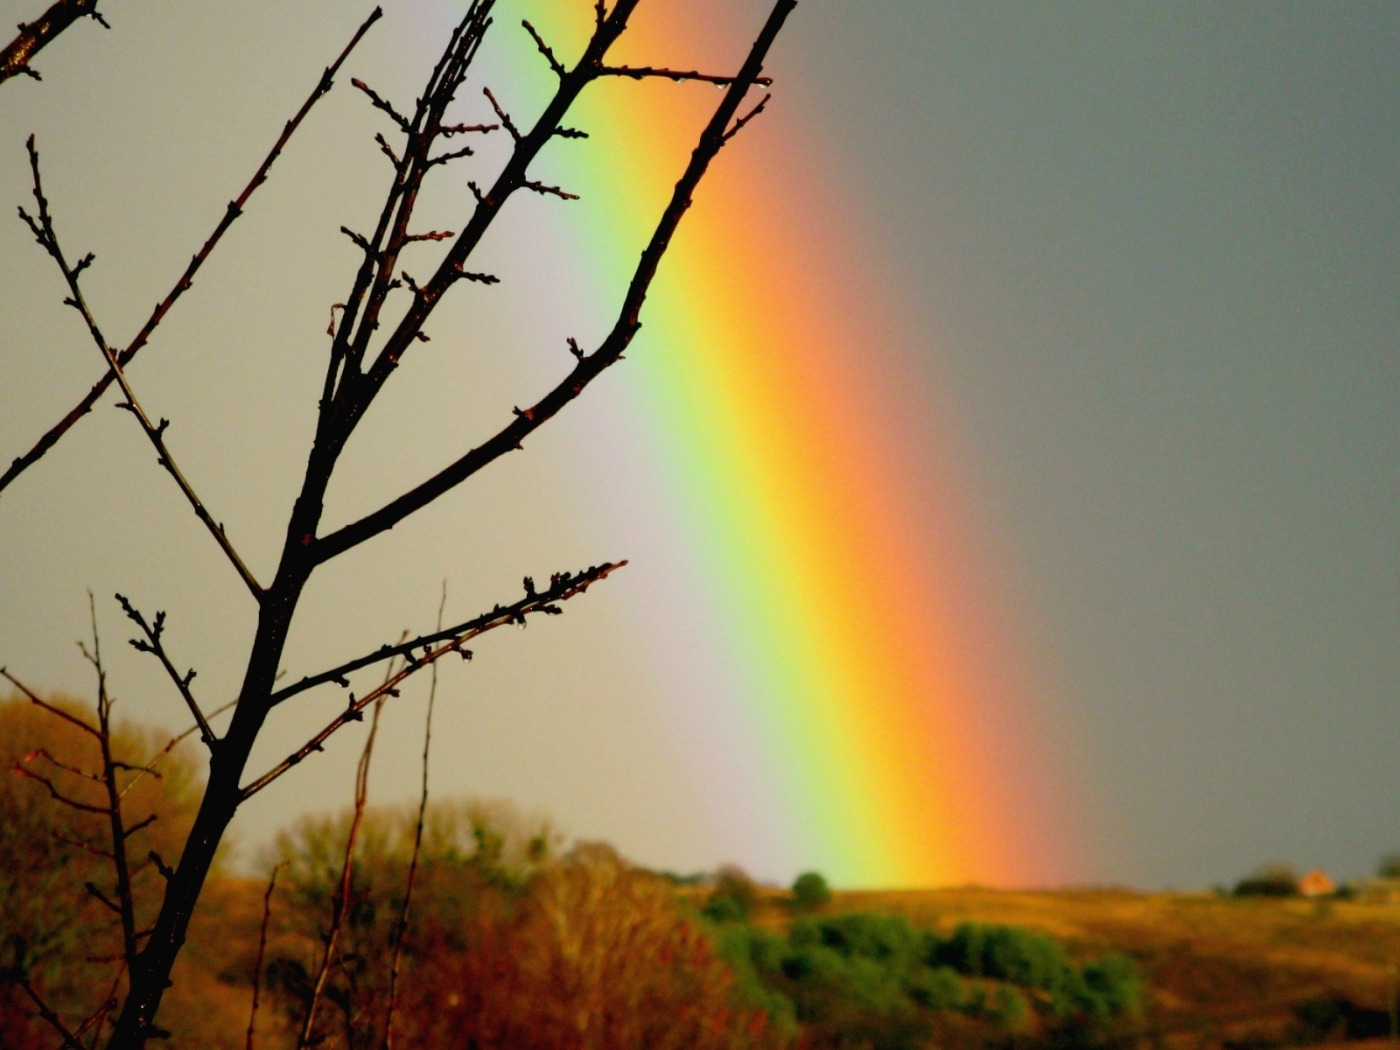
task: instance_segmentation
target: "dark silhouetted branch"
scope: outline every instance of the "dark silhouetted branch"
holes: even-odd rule
[[[333,63],[325,69],[315,88],[294,116],[289,120],[268,154],[238,197],[229,203],[222,219],[194,256],[173,287],[156,307],[134,339],[117,356],[118,364],[124,369],[142,348],[182,294],[191,287],[194,276],[227,230],[242,212],[252,194],[266,179],[272,165],[314,104],[331,89],[334,75],[374,22],[383,15],[377,6]],[[109,368],[76,405],[44,435],[29,452],[14,459],[0,479],[0,493],[27,468],[37,461],[80,419],[88,413],[115,379],[115,373]]]
[[[383,690],[394,676],[392,662],[386,670],[384,684],[373,704],[373,711],[368,735],[357,765],[353,814],[346,841],[341,873],[333,899],[331,925],[324,938],[325,948],[312,985],[311,994],[296,1046],[300,1050],[311,1044],[318,1005],[335,962],[344,921],[351,904],[354,864],[354,854],[368,799],[369,774],[379,724],[387,693]]]
[[[0,675],[23,693],[32,703],[59,718],[68,722],[94,738],[99,738],[100,730],[78,717],[44,700],[10,672],[6,667],[0,666]]]
[[[202,739],[206,746],[213,752],[217,744],[217,740],[192,692],[190,687],[196,673],[192,668],[182,674],[176,669],[162,642],[165,613],[158,610],[153,623],[148,623],[143,616],[126,597],[118,593],[115,597],[124,612],[144,633],[146,639],[131,639],[130,643],[136,650],[156,656],[181,695],[194,718]]]
[[[132,832],[125,825],[121,802],[121,786],[118,782],[122,764],[115,760],[112,748],[111,718],[112,700],[106,687],[106,672],[101,658],[100,639],[93,595],[89,592],[92,639],[92,650],[83,647],[83,653],[93,668],[97,679],[97,710],[104,786],[107,798],[107,815],[111,838],[112,860],[117,900],[113,906],[121,921],[123,940],[123,960],[128,969],[134,964],[138,948],[132,876],[127,850],[127,841]],[[112,904],[89,881],[88,890],[105,902]],[[143,827],[155,819],[153,815],[136,827]]]
[[[505,607],[498,607],[462,625],[448,638],[430,643],[418,657],[412,657],[411,650],[425,644],[416,640],[382,648],[379,652],[341,667],[360,667],[399,655],[407,658],[404,667],[383,685],[358,700],[352,696],[347,708],[301,747],[272,769],[241,789],[241,797],[246,800],[298,764],[311,754],[322,749],[326,740],[347,723],[359,720],[363,709],[386,694],[392,694],[400,683],[418,671],[453,653],[469,656],[463,648],[467,641],[506,624],[524,625],[529,616],[538,613],[554,615],[560,612],[557,604],[583,592],[627,563],[622,561],[593,567],[576,574],[555,574],[550,585],[543,593],[528,593],[524,599]],[[346,671],[339,669],[317,677],[315,684],[340,679]]]
[[[264,896],[262,920],[260,926],[258,947],[253,977],[252,999],[249,1022],[246,1034],[245,1050],[254,1050],[255,1040],[255,1028],[260,1005],[261,980],[266,948],[271,909],[271,902],[279,872],[284,865],[280,863],[273,867]]]
[[[679,70],[661,67],[636,67],[623,65],[604,67],[599,75],[623,77],[639,80],[649,78],[661,78],[676,82],[696,81],[721,86],[728,86],[736,82],[737,77],[707,74],[692,70]],[[771,86],[771,78],[759,76],[749,82],[754,85]]]
[[[0,53],[0,84],[14,76],[23,74],[39,80],[41,75],[29,65],[35,54],[81,17],[90,17],[105,27],[110,28],[97,9],[97,0],[57,0],[38,18],[30,23],[20,23],[18,35]]]
[[[80,1040],[79,1034],[72,1031],[65,1025],[61,1018],[34,987],[28,976],[20,972],[0,972],[0,981],[12,984],[20,988],[34,1004],[39,1015],[62,1039],[65,1050],[89,1050]]]
[[[398,986],[421,850],[429,792],[429,763],[433,717],[438,680],[438,668],[435,662],[430,670],[430,687],[426,714],[421,769],[420,803],[416,817],[414,841],[407,874],[403,900],[391,939],[393,947],[386,1011],[383,1050],[393,1050],[394,1024],[397,1008]],[[436,626],[441,631],[447,593],[447,583],[443,580]]]
[[[586,590],[588,586],[627,564],[626,560],[588,568],[577,574],[565,573],[552,575],[550,587],[541,593],[535,592],[532,581],[527,578],[526,596],[508,607],[496,606],[492,611],[450,627],[437,630],[394,645],[386,644],[374,651],[322,672],[305,677],[271,694],[270,705],[277,705],[297,694],[324,684],[333,683],[345,688],[349,686],[348,675],[366,667],[401,656],[411,657],[414,650],[429,649],[444,641],[464,642],[501,622],[522,624],[527,616],[537,613],[553,614],[558,611],[554,605]],[[471,653],[463,651],[463,655],[469,659]]]
[[[518,412],[513,421],[492,437],[431,478],[376,511],[314,542],[312,552],[316,563],[322,563],[388,529],[447,492],[490,463],[522,445],[524,439],[559,412],[605,369],[618,360],[639,329],[641,310],[660,263],[701,179],[732,133],[731,125],[747,92],[759,77],[766,54],[797,0],[779,0],[738,74],[730,80],[723,98],[705,128],[635,270],[613,329],[593,353],[581,355],[568,375],[532,407]],[[494,187],[442,265],[461,266],[454,256],[472,233],[479,238],[478,216],[501,195]],[[544,117],[516,151],[517,159],[540,133],[543,124],[546,139],[558,121],[548,126]],[[445,287],[440,271],[418,299],[429,302],[436,286]],[[395,342],[392,338],[379,360],[389,359],[393,367]],[[496,185],[508,191],[509,164]],[[523,163],[515,177],[515,185],[524,185]],[[566,77],[561,92],[571,83]]]
[[[37,203],[37,218],[20,208],[19,213],[41,245],[56,262],[71,292],[65,302],[80,313],[93,340],[105,358],[126,399],[121,406],[132,413],[157,452],[157,462],[172,477],[199,519],[205,526],[255,597],[259,597],[263,590],[229,540],[221,523],[216,522],[175,462],[164,440],[168,419],[154,425],[138,400],[114,352],[103,335],[83,296],[79,282],[80,273],[94,260],[90,253],[74,265],[69,265],[58,241],[42,188],[38,151],[35,146],[34,135],[30,135],[26,142],[33,178],[33,194]]]

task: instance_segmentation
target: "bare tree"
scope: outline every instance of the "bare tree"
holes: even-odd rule
[[[462,622],[380,648],[282,686],[277,680],[284,647],[306,584],[319,568],[403,522],[512,450],[563,409],[622,354],[636,334],[651,282],[700,181],[723,146],[764,108],[769,96],[745,105],[754,85],[766,85],[763,61],[796,0],[778,0],[737,72],[722,74],[610,63],[608,55],[625,30],[639,0],[596,1],[588,41],[572,63],[560,57],[529,21],[522,23],[554,77],[554,92],[533,121],[511,114],[489,87],[479,89],[495,115],[490,123],[462,123],[448,114],[466,84],[491,23],[496,0],[472,0],[413,106],[402,107],[359,80],[352,81],[391,127],[374,138],[392,165],[392,178],[378,215],[365,233],[342,227],[363,255],[345,297],[332,310],[331,342],[305,474],[288,513],[280,555],[271,577],[257,574],[177,462],[167,436],[170,423],[147,412],[125,371],[235,219],[311,106],[328,91],[344,60],[380,15],[376,8],[321,78],[244,190],[131,342],[120,348],[109,342],[83,293],[82,276],[94,256],[70,254],[61,244],[41,176],[40,155],[32,135],[28,142],[34,204],[20,215],[66,281],[68,298],[101,356],[103,371],[88,395],[0,478],[0,487],[40,458],[113,384],[168,474],[256,605],[257,620],[230,725],[217,734],[193,686],[194,670],[181,668],[163,643],[164,614],[148,616],[122,598],[122,608],[139,631],[132,644],[158,659],[194,720],[208,758],[208,779],[195,821],[177,864],[167,875],[163,899],[153,925],[139,929],[124,919],[128,988],[106,1045],[131,1050],[162,1034],[156,1018],[215,853],[240,805],[321,748],[329,736],[396,693],[406,679],[450,654],[468,658],[471,639],[500,626],[560,612],[560,605],[625,564],[612,562],[553,575],[544,588],[525,578],[523,596]],[[474,254],[510,199],[520,192],[571,199],[568,189],[532,178],[530,166],[551,141],[586,137],[565,120],[587,87],[609,77],[703,82],[724,89],[639,258],[607,335],[592,349],[569,340],[574,365],[532,404],[514,409],[496,432],[479,446],[454,452],[448,465],[352,522],[328,532],[321,529],[324,499],[344,449],[378,396],[419,341],[436,306],[458,282],[495,283],[495,275],[472,268]],[[510,154],[490,181],[471,181],[460,230],[419,229],[413,220],[421,189],[436,169],[472,157],[474,136],[508,136]],[[335,685],[349,693],[339,713],[268,770],[248,769],[250,756],[272,709],[310,690]],[[412,274],[403,261],[405,248],[425,240],[446,246],[430,273]],[[349,674],[375,664],[390,664],[383,683],[360,697],[351,692]],[[70,1045],[74,1034],[54,1018]]]

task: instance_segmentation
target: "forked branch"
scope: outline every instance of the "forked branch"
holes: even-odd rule
[[[163,643],[165,612],[159,610],[150,624],[125,596],[116,593],[115,597],[128,618],[142,630],[145,639],[131,639],[130,644],[139,651],[152,654],[157,658],[178,690],[194,718],[202,739],[211,752],[216,748],[217,740],[191,689],[191,684],[196,674],[193,667],[182,674],[176,669]]]
[[[324,70],[316,86],[297,112],[285,125],[277,140],[241,193],[229,203],[221,220],[193,257],[175,284],[155,308],[136,336],[117,356],[118,364],[124,369],[142,348],[182,294],[190,288],[195,275],[231,225],[242,213],[251,195],[266,179],[271,167],[315,103],[331,89],[334,75],[374,22],[382,16],[382,10],[376,7],[332,64]],[[109,368],[76,405],[41,437],[28,453],[15,458],[0,479],[0,494],[16,478],[37,461],[80,419],[89,412],[115,379],[115,373]],[[87,6],[94,6],[97,0],[80,0]],[[54,6],[63,6],[64,0]]]
[[[464,648],[467,642],[489,631],[509,624],[524,625],[528,617],[540,613],[557,616],[561,611],[557,604],[583,592],[627,563],[622,561],[591,567],[576,574],[554,574],[546,591],[535,593],[530,585],[525,597],[509,606],[497,606],[491,611],[446,631],[423,636],[434,640],[426,642],[416,639],[385,647],[373,654],[298,683],[297,691],[328,681],[341,681],[349,670],[402,655],[406,660],[401,670],[387,678],[384,684],[359,699],[351,696],[348,706],[300,748],[266,773],[241,789],[240,796],[244,801],[264,788],[316,751],[321,751],[326,740],[344,725],[361,719],[363,710],[384,695],[394,695],[403,681],[449,654],[470,655]],[[420,655],[414,657],[411,650],[423,648]]]
[[[575,367],[558,384],[531,407],[517,410],[513,420],[480,446],[473,449],[429,479],[374,512],[314,542],[311,555],[318,565],[395,526],[503,455],[521,447],[524,440],[579,395],[586,386],[620,358],[640,327],[640,312],[662,259],[709,165],[732,136],[763,107],[763,103],[735,124],[736,115],[749,89],[759,80],[765,56],[797,0],[779,0],[753,45],[739,72],[730,79],[723,98],[706,126],[635,269],[614,326],[596,350],[577,356]],[[534,141],[540,135],[547,139],[560,117],[547,112],[535,129],[521,140],[514,159],[481,204],[469,225],[442,265],[461,267],[465,255],[482,231],[482,215],[513,188],[508,178],[516,167],[514,187],[525,183],[524,166],[540,144]],[[386,376],[409,337],[403,334],[420,303],[431,303],[446,285],[441,268],[390,340],[370,376],[371,380],[387,358]],[[424,308],[417,319],[419,324],[428,311]]]
[[[26,143],[29,155],[33,181],[33,194],[37,203],[37,218],[20,208],[19,213],[39,243],[55,261],[71,293],[65,302],[80,314],[94,342],[108,363],[109,372],[119,384],[127,400],[119,406],[130,411],[157,452],[157,462],[171,476],[199,519],[205,526],[256,599],[264,591],[227,536],[223,524],[215,521],[173,458],[164,440],[169,421],[164,419],[154,425],[138,400],[114,351],[103,335],[87,303],[80,286],[80,275],[94,260],[92,253],[70,265],[58,241],[42,186],[38,151],[32,133]]]

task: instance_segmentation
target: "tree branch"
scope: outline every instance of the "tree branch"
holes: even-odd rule
[[[261,979],[268,935],[272,898],[278,875],[284,864],[280,863],[273,867],[264,896],[262,917],[259,935],[259,941],[254,970],[252,998],[249,1022],[246,1034],[245,1050],[254,1050],[255,1027],[260,1004]]]
[[[35,781],[43,785],[49,792],[53,799],[76,810],[92,813],[98,815],[107,816],[109,812],[106,807],[95,806],[70,798],[59,791],[50,779],[29,769],[22,763],[17,763],[13,768],[15,772],[21,776]]]
[[[93,340],[107,361],[111,371],[127,399],[121,406],[132,413],[157,452],[157,462],[172,477],[199,519],[206,527],[254,596],[259,599],[263,589],[232,545],[221,523],[215,521],[175,462],[164,441],[168,419],[154,425],[136,397],[113,350],[105,339],[83,296],[79,282],[80,273],[94,260],[91,253],[72,265],[68,263],[57,238],[42,187],[38,152],[31,133],[26,143],[33,177],[33,193],[38,205],[38,219],[33,218],[21,208],[19,213],[39,242],[56,262],[69,288],[70,296],[64,301],[81,315]]]
[[[296,1046],[297,1050],[304,1050],[311,1042],[317,1008],[334,964],[352,892],[355,848],[367,805],[369,774],[380,720],[387,693],[381,690],[374,702],[370,729],[357,766],[352,822],[348,830],[341,873],[332,902],[332,919],[330,928],[325,937],[325,949],[312,986],[311,995]],[[386,668],[385,686],[393,676],[393,663]]]
[[[561,611],[556,604],[583,592],[627,563],[623,561],[592,567],[576,574],[565,573],[552,576],[550,587],[540,594],[527,587],[527,596],[509,606],[496,608],[462,625],[440,645],[433,644],[415,659],[408,648],[421,644],[416,640],[397,646],[388,646],[369,657],[351,663],[361,667],[379,660],[401,655],[407,658],[405,666],[382,685],[361,698],[352,697],[348,706],[300,748],[270,770],[240,790],[241,801],[247,799],[284,774],[314,752],[322,750],[326,740],[347,723],[360,720],[363,709],[383,696],[396,694],[399,683],[448,654],[461,653],[466,642],[491,630],[511,623],[523,625],[527,617],[536,613],[557,614]],[[315,676],[319,682],[334,680],[323,676]]]
[[[728,76],[707,74],[692,70],[687,71],[661,67],[636,67],[623,65],[604,67],[598,75],[625,77],[638,80],[649,78],[662,78],[677,82],[695,81],[721,86],[733,85],[737,78]],[[761,86],[771,86],[772,78],[760,76],[754,78],[750,83]]]
[[[6,667],[0,665],[0,676],[2,676],[18,689],[34,704],[85,732],[96,739],[100,737],[100,730],[81,719],[42,699],[26,685],[9,672]]]
[[[39,1014],[62,1038],[65,1050],[89,1050],[80,1041],[77,1035],[68,1028],[57,1013],[42,997],[25,974],[16,972],[0,972],[0,981],[13,984],[21,988],[34,1004]]]
[[[218,742],[191,690],[190,685],[196,673],[192,668],[182,675],[177,671],[163,645],[162,638],[165,614],[162,610],[157,613],[153,624],[148,624],[144,617],[125,596],[118,593],[114,596],[129,619],[138,625],[146,636],[146,640],[132,639],[130,643],[137,650],[155,655],[175,685],[194,718],[202,739],[211,752],[215,750]]]
[[[348,675],[365,667],[400,656],[410,656],[416,649],[429,649],[440,642],[456,639],[461,642],[484,631],[483,625],[506,614],[517,616],[516,622],[523,622],[526,615],[537,612],[552,614],[549,604],[582,592],[592,582],[627,564],[626,560],[590,568],[578,574],[553,574],[550,587],[542,594],[534,592],[533,582],[528,576],[525,581],[526,596],[513,605],[505,608],[498,605],[492,611],[450,627],[437,630],[397,644],[386,644],[374,651],[317,674],[304,677],[295,683],[273,693],[269,699],[269,707],[275,706],[295,695],[323,684],[333,683],[345,688],[349,687]],[[470,658],[470,652],[464,652],[464,658]]]
[[[96,673],[98,690],[97,703],[98,724],[101,731],[99,741],[103,762],[103,781],[108,801],[107,812],[112,845],[112,861],[118,899],[115,905],[99,892],[93,883],[87,883],[88,890],[113,909],[120,916],[123,936],[123,958],[128,971],[135,964],[138,947],[133,884],[126,843],[135,829],[126,828],[122,808],[122,793],[118,778],[120,763],[115,760],[112,748],[111,720],[112,700],[106,688],[106,675],[102,660],[94,597],[89,590],[89,600],[93,642],[92,652],[83,651]],[[153,815],[135,827],[144,827],[155,819]]]
[[[406,881],[403,900],[391,939],[393,950],[387,999],[383,1046],[384,1050],[393,1050],[399,979],[421,851],[429,792],[429,765],[432,725],[438,681],[438,668],[435,662],[430,671],[430,687],[426,714],[421,769],[420,803],[415,826],[415,836]],[[445,579],[442,586],[436,627],[441,631],[447,593],[447,584]]]
[[[331,89],[333,76],[373,23],[383,15],[377,6],[333,63],[325,69],[315,88],[294,116],[289,120],[268,154],[237,198],[229,203],[222,219],[192,259],[173,287],[156,307],[134,339],[117,356],[118,363],[124,369],[147,342],[151,335],[183,293],[191,286],[193,278],[235,219],[239,217],[252,194],[266,179],[272,165],[314,104]],[[109,368],[82,399],[39,440],[28,453],[15,458],[0,479],[0,494],[16,478],[37,461],[80,419],[88,413],[115,379],[115,373]],[[94,4],[96,0],[82,0]]]
[[[797,0],[779,0],[736,77],[731,78],[723,98],[708,122],[636,268],[613,329],[593,353],[580,356],[570,373],[532,407],[518,411],[512,422],[434,476],[374,512],[313,542],[312,558],[318,565],[393,527],[503,455],[522,446],[524,440],[582,392],[602,371],[617,361],[640,328],[639,315],[660,262],[709,165],[728,140],[730,126],[750,87],[758,80],[766,53]],[[460,267],[469,233],[479,237],[478,217],[492,201],[498,208],[502,186],[509,193],[512,161],[442,265]],[[545,123],[550,110],[515,152],[526,157],[514,177],[517,186],[525,182],[524,166],[533,155],[528,149],[542,129],[546,139],[552,126]],[[417,300],[430,303],[445,288],[441,268]],[[419,306],[416,302],[399,327],[402,332]],[[396,342],[392,337],[380,360],[395,352]]]
[[[168,740],[161,750],[148,761],[145,766],[139,767],[137,774],[122,790],[122,798],[146,775],[161,777],[155,768],[182,741],[199,730],[199,726],[194,724]],[[208,713],[211,720],[236,706],[237,700],[230,700]]]
[[[97,0],[57,0],[34,22],[19,25],[19,34],[0,53],[0,84],[16,75],[24,74],[38,80],[41,76],[28,64],[34,55],[81,17],[91,17],[105,27],[110,28],[97,9]]]

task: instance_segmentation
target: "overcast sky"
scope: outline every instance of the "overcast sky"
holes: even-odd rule
[[[779,97],[766,118],[810,152],[832,204],[814,228],[860,226],[907,339],[884,352],[950,410],[1028,653],[1046,688],[1046,713],[1073,743],[1082,854],[1054,875],[1062,881],[1197,886],[1229,881],[1270,859],[1361,877],[1400,840],[1400,244],[1400,7],[1389,4],[986,4],[804,0],[774,53]],[[109,3],[111,32],[80,23],[37,58],[45,80],[0,86],[0,202],[28,203],[25,135],[37,133],[50,198],[71,251],[96,251],[88,291],[114,343],[129,340],[367,6],[338,3]],[[219,514],[261,565],[272,559],[311,426],[327,317],[354,259],[338,225],[364,221],[382,181],[363,104],[342,86],[315,114],[134,375]],[[627,644],[627,622],[649,582],[644,567],[588,593],[557,622],[485,641],[444,709],[435,790],[507,796],[552,814],[572,836],[609,839],[646,864],[690,870],[734,859],[775,880],[794,871],[713,819],[654,694],[657,684]],[[112,592],[171,611],[173,636],[213,697],[235,689],[251,605],[179,503],[130,420],[106,407],[0,498],[0,663],[38,686],[82,693],[90,683],[72,642],[86,633],[86,588],[97,594],[117,690],[132,714],[176,725],[181,711],[153,669],[125,650]],[[451,616],[514,594],[520,577],[631,554],[611,515],[589,513],[589,442],[622,397],[602,388],[589,406],[430,520],[395,530],[396,551],[353,556],[346,572],[314,586],[290,658],[316,665],[432,623],[445,576]],[[48,262],[16,220],[0,224],[0,460],[22,451],[93,382],[99,369]],[[386,440],[435,408],[460,437],[457,365],[438,360],[397,394],[371,444],[384,450],[338,489],[336,514],[417,472],[424,448]],[[450,5],[398,3],[348,68],[410,96]],[[349,746],[242,821],[248,852],[291,814],[348,801]],[[394,723],[376,791],[397,800],[413,792],[417,716]],[[469,379],[477,395],[524,401],[534,374],[527,365],[496,362]],[[762,4],[722,0],[715,15],[756,27]],[[2,0],[0,25],[31,17],[41,4]],[[516,338],[535,321],[500,318],[484,337]],[[503,524],[483,508],[538,507]],[[288,736],[321,714],[289,714]]]

